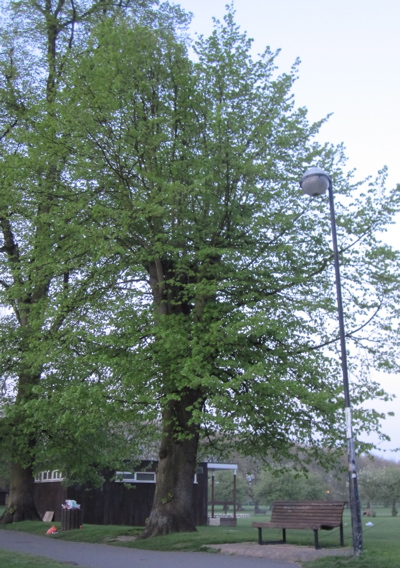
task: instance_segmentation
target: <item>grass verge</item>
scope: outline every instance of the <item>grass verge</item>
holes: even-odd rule
[[[38,556],[13,552],[0,549],[0,566],[3,568],[65,568],[65,563],[58,562],[53,560]]]

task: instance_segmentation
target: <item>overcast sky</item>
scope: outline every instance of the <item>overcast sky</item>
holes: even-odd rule
[[[319,120],[332,112],[332,116],[321,131],[320,140],[345,144],[349,168],[356,168],[359,178],[374,175],[385,165],[389,167],[388,186],[395,187],[400,181],[400,71],[400,0],[255,0],[234,0],[237,22],[254,40],[255,53],[261,53],[268,44],[272,50],[282,49],[277,61],[280,71],[289,71],[296,58],[301,58],[299,78],[295,85],[294,92],[297,105],[308,107],[310,120]],[[181,0],[176,2],[194,14],[191,31],[208,35],[212,29],[212,18],[223,19],[227,0]],[[385,389],[399,395],[395,402],[373,405],[383,412],[400,411],[400,376],[379,377]],[[392,439],[392,443],[382,444],[385,449],[400,447],[400,430],[397,417],[385,420],[384,430]],[[400,242],[400,218],[387,235],[387,241],[398,249]],[[388,453],[386,457],[400,461],[400,454]]]

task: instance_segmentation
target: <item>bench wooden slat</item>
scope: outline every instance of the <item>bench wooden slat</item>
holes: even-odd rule
[[[326,502],[320,501],[288,502],[276,501],[273,506],[270,522],[253,522],[251,527],[258,528],[259,544],[267,544],[262,541],[262,528],[281,528],[283,532],[283,542],[286,542],[286,529],[310,529],[314,531],[314,537],[315,547],[318,548],[318,530],[330,530],[336,527],[340,527],[340,542],[343,547],[343,525],[342,520],[343,512],[346,502]]]
[[[263,523],[254,522],[253,525],[254,527],[267,528],[275,528],[298,529],[313,529],[321,530],[319,529],[327,530],[335,528],[340,525],[322,525],[319,523],[312,523],[314,522],[306,523],[285,521],[285,523],[275,523],[271,522]]]

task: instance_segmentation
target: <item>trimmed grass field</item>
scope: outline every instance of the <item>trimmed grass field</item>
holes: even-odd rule
[[[0,549],[0,566],[3,568],[65,568],[65,563],[61,563],[42,557],[6,551]]]
[[[144,541],[117,541],[118,537],[136,536],[141,532],[141,527],[84,525],[83,529],[66,531],[50,537],[65,540],[101,543],[152,550],[184,550],[195,551],[204,550],[208,544],[212,544],[257,541],[257,530],[251,528],[251,522],[261,516],[256,517],[238,518],[238,527],[200,527],[196,533],[182,533],[159,537]],[[400,517],[391,517],[387,509],[377,509],[377,516],[371,519],[363,517],[364,553],[358,558],[328,557],[304,564],[305,568],[400,568]],[[36,558],[35,563],[30,558],[28,565],[25,556],[12,553],[13,563],[3,561],[6,557],[0,555],[0,565],[14,568],[59,568],[61,564]],[[7,529],[23,531],[43,535],[53,523],[24,522],[4,527]],[[313,531],[304,531],[287,530],[287,540],[289,544],[313,546]],[[320,543],[322,547],[337,547],[339,542],[338,528],[332,531],[320,531]],[[349,514],[346,510],[344,520],[345,546],[351,546],[351,524]],[[264,539],[281,539],[281,530],[271,531],[264,533]],[[365,527],[366,522],[373,522],[373,527]],[[54,523],[58,528],[60,523]]]

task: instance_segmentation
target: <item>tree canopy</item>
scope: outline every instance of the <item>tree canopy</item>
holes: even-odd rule
[[[90,15],[88,40],[70,41],[86,27],[86,18],[58,20],[57,37],[65,42],[58,52],[40,27],[33,27],[54,51],[47,51],[47,66],[32,83],[32,99],[6,115],[3,154],[5,194],[2,209],[4,285],[3,303],[15,310],[6,312],[1,341],[5,373],[17,381],[18,395],[7,408],[5,424],[12,425],[14,442],[21,423],[21,443],[34,458],[33,464],[16,452],[16,460],[33,470],[38,451],[38,421],[46,435],[42,446],[44,459],[60,444],[42,424],[68,428],[71,441],[80,439],[92,450],[86,463],[97,464],[99,422],[106,423],[111,437],[127,422],[144,433],[154,431],[155,420],[162,424],[155,504],[144,536],[194,528],[190,516],[192,483],[200,436],[225,450],[229,446],[276,460],[331,459],[345,441],[335,293],[327,203],[302,197],[297,185],[306,166],[312,163],[327,169],[334,179],[348,342],[357,357],[352,365],[356,431],[376,429],[380,414],[358,407],[367,398],[385,396],[369,376],[370,367],[395,368],[392,321],[398,316],[399,256],[377,238],[399,208],[399,192],[384,189],[384,175],[362,184],[346,173],[342,148],[316,144],[314,137],[321,123],[309,125],[306,109],[296,109],[291,91],[297,72],[297,64],[288,75],[276,72],[276,54],[269,50],[254,59],[249,38],[238,29],[231,9],[210,36],[193,43],[194,56],[170,23],[186,21],[181,12],[165,7],[159,13],[136,3],[142,11],[100,10],[100,3],[81,10]],[[4,61],[3,96],[12,99],[18,80],[10,86]],[[21,68],[21,79],[27,81],[28,69]],[[24,376],[30,393],[24,393]]]
[[[128,440],[133,443],[132,453],[137,453],[144,439],[143,416],[136,420],[136,438],[128,434],[134,417],[133,402],[126,390],[121,397],[119,388],[109,381],[111,375],[95,337],[102,335],[108,318],[100,319],[114,278],[107,267],[112,261],[94,247],[87,206],[91,198],[84,198],[82,188],[70,183],[71,174],[67,167],[69,131],[62,130],[57,109],[59,95],[65,88],[64,72],[70,57],[85,49],[89,30],[103,19],[114,18],[123,10],[134,19],[144,20],[149,27],[156,20],[155,2],[133,1],[120,6],[111,2],[61,2],[11,2],[3,7],[1,32],[0,89],[2,104],[0,140],[1,180],[0,213],[1,240],[0,247],[2,323],[0,333],[0,351],[4,397],[2,401],[1,442],[12,455],[12,468],[10,504],[5,516],[6,522],[37,517],[33,501],[33,473],[45,464],[63,468],[65,472],[79,478],[97,477],[100,465],[108,465],[129,455]],[[167,26],[171,19],[178,25],[185,20],[181,10],[165,7],[157,12],[160,25]],[[118,410],[111,412],[110,399],[117,402]]]

